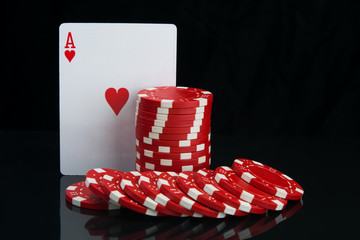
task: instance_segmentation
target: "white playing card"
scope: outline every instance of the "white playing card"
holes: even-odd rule
[[[116,169],[124,171],[134,170],[136,156],[135,145],[135,112],[137,92],[142,89],[157,86],[176,86],[176,27],[171,24],[127,24],[99,23],[63,23],[59,29],[60,106],[60,169],[63,175],[83,175],[90,169],[99,167]]]

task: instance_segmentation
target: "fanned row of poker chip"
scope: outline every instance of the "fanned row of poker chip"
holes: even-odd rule
[[[155,87],[142,90],[138,92],[136,112],[136,120],[135,124],[136,128],[136,170],[141,171],[147,170],[160,171],[172,171],[176,172],[189,171],[196,171],[200,169],[209,167],[211,160],[211,140],[210,132],[211,110],[213,96],[211,92],[195,88],[181,87]]]
[[[300,200],[304,192],[301,186],[288,176],[279,171],[259,162],[246,159],[236,159],[232,167],[222,166],[214,170],[204,168],[197,171],[185,171],[178,173],[171,171],[137,171],[123,172],[111,169],[96,168],[88,171],[85,181],[73,184],[66,189],[66,200],[73,205],[84,208],[103,210],[111,210],[123,207],[144,214],[152,216],[200,217],[223,218],[228,215],[237,216],[245,216],[250,213],[257,214],[264,214],[268,209],[278,211],[283,210],[289,200]]]

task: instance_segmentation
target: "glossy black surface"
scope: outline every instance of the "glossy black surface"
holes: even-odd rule
[[[286,173],[300,183],[305,191],[301,209],[298,202],[294,202],[294,214],[289,218],[284,220],[285,212],[270,212],[264,216],[232,217],[226,219],[156,218],[144,216],[123,209],[115,215],[110,216],[106,213],[80,212],[79,208],[66,205],[64,193],[65,188],[72,183],[82,180],[83,176],[61,176],[59,172],[59,157],[58,136],[56,132],[41,133],[37,132],[9,132],[2,131],[0,135],[2,172],[1,203],[3,221],[1,239],[102,239],[103,235],[116,236],[120,239],[134,239],[135,235],[160,238],[181,239],[187,237],[195,239],[212,238],[234,234],[244,237],[254,236],[254,239],[337,239],[356,236],[359,210],[358,169],[357,165],[360,155],[360,141],[355,138],[312,138],[278,137],[257,138],[226,136],[219,136],[214,131],[212,143],[212,169],[221,165],[230,165],[235,157],[251,158],[268,164]]]

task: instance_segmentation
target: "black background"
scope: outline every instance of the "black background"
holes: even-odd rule
[[[177,85],[202,88],[211,91],[214,95],[212,118],[212,169],[220,165],[231,165],[232,160],[237,157],[251,158],[268,164],[283,171],[298,181],[305,188],[304,207],[297,214],[285,223],[261,236],[265,239],[309,239],[349,237],[356,233],[359,210],[358,171],[356,166],[360,157],[359,123],[360,61],[360,5],[354,1],[277,1],[273,0],[253,1],[91,1],[7,1],[2,7],[2,54],[5,64],[1,79],[0,139],[2,198],[7,231],[1,233],[10,238],[59,238],[59,184],[60,180],[59,161],[58,26],[64,22],[171,23],[177,26],[178,41],[177,60]]]
[[[261,136],[359,136],[359,98],[360,58],[359,37],[360,11],[359,4],[351,1],[266,1],[58,1],[54,2],[44,1],[7,1],[6,9],[5,30],[2,35],[5,42],[3,50],[5,66],[1,89],[3,100],[1,129],[46,130],[58,131],[58,26],[64,22],[175,23],[178,31],[177,85],[182,86],[200,87],[214,93],[213,124],[214,133],[225,133]]]

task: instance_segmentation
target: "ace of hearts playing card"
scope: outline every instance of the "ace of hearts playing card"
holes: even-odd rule
[[[174,24],[132,24],[110,23],[64,23],[59,26],[59,71],[60,109],[60,170],[63,175],[84,175],[90,169],[99,167],[117,169],[123,171],[134,170],[136,156],[135,143],[135,113],[137,93],[141,89],[158,86],[176,86],[176,41],[177,31]]]

